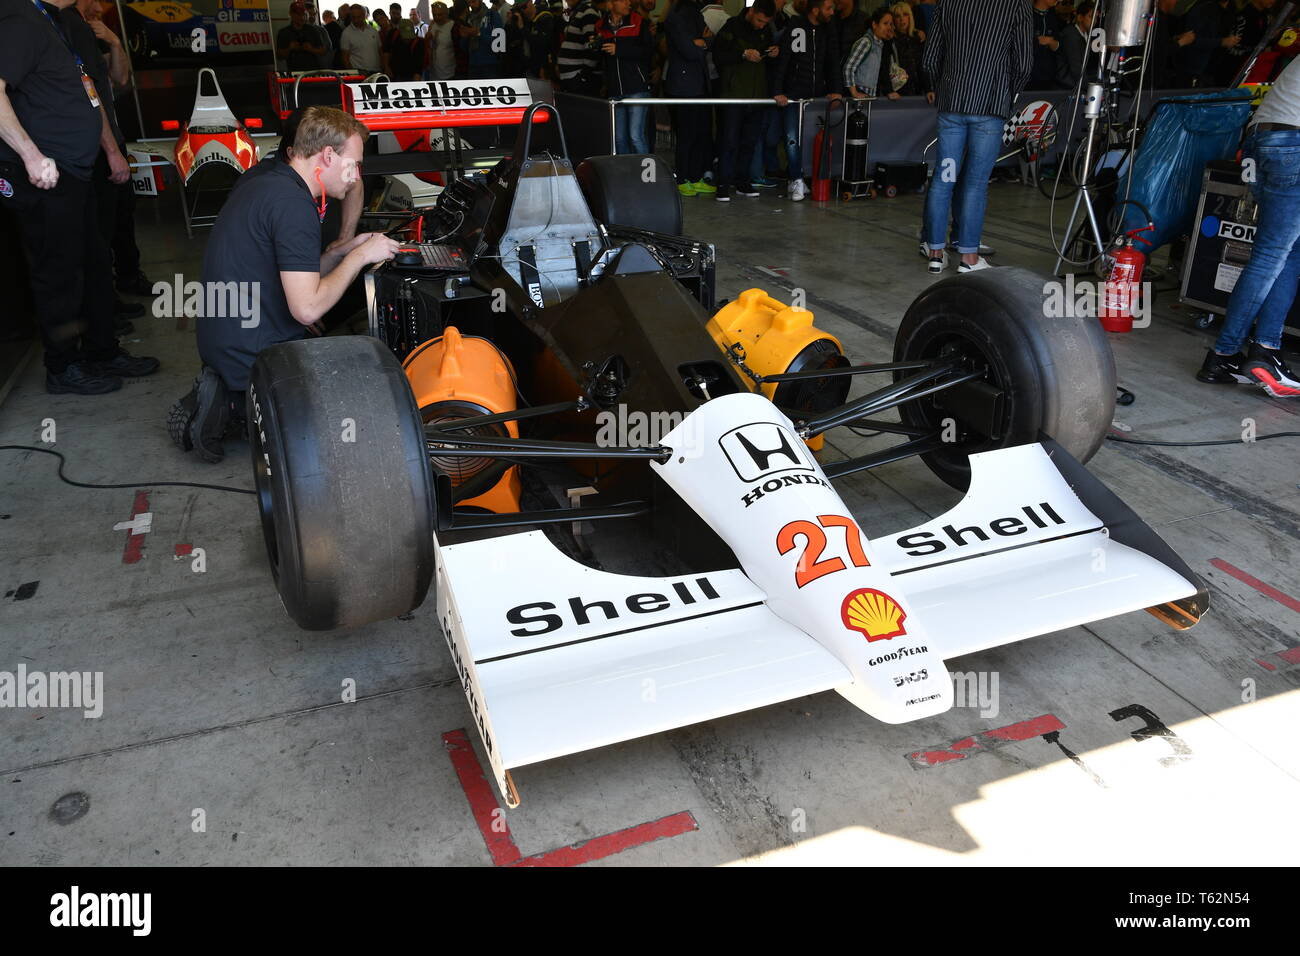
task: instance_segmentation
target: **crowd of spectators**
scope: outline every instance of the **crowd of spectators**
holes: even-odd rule
[[[934,98],[934,83],[923,67],[928,32],[935,18],[935,0],[901,1],[867,10],[858,0],[756,0],[731,17],[720,4],[696,0],[456,0],[431,4],[429,21],[394,2],[387,11],[346,4],[321,27],[311,24],[314,9],[294,3],[291,24],[278,33],[277,48],[293,69],[314,57],[319,64],[382,73],[399,80],[527,76],[550,80],[565,92],[624,100],[656,96],[686,99],[713,97],[773,100],[773,106],[675,107],[669,112],[676,142],[675,166],[683,195],[710,194],[723,201],[774,184],[782,142],[787,170],[803,163],[797,100],[818,97]],[[1267,27],[1273,0],[1180,0],[1157,0],[1161,11],[1148,65],[1157,88],[1222,86],[1230,80]],[[1074,89],[1088,69],[1096,0],[1028,0],[1032,25],[1032,61],[1027,90]],[[644,153],[652,150],[655,124],[649,107],[624,107],[616,113],[616,146],[619,153]],[[805,189],[800,177],[789,177],[790,198],[803,199]]]
[[[776,185],[780,143],[784,143],[787,170],[802,168],[799,100],[819,97],[896,97],[932,94],[921,66],[925,29],[935,4],[900,2],[868,12],[852,0],[755,0],[733,17],[720,4],[689,0],[567,0],[552,10],[555,41],[552,61],[537,53],[538,34],[528,37],[529,75],[552,79],[565,92],[622,99],[654,95],[678,99],[719,98],[765,100],[773,104],[727,105],[715,110],[683,104],[669,110],[676,143],[675,167],[683,196],[712,195],[723,201]],[[647,108],[621,107],[615,117],[618,152],[649,152],[654,128]],[[788,177],[791,199],[803,199],[806,191],[800,176]],[[514,41],[507,26],[507,50]]]

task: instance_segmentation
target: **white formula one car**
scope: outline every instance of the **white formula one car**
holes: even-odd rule
[[[371,334],[276,345],[258,357],[248,390],[250,434],[263,528],[279,593],[292,618],[309,630],[345,627],[398,616],[421,604],[433,580],[439,620],[502,795],[517,805],[512,769],[833,688],[873,718],[895,724],[936,715],[953,704],[947,661],[981,650],[1144,608],[1178,629],[1194,625],[1208,605],[1198,576],[1081,463],[1098,449],[1114,413],[1114,364],[1096,321],[1045,317],[1043,279],[1019,269],[988,270],[931,284],[902,318],[891,362],[851,365],[810,314],[751,289],[720,309],[713,304],[711,248],[680,238],[680,208],[670,171],[642,179],[643,157],[599,157],[573,169],[565,151],[532,155],[530,106],[515,152],[488,176],[457,180],[443,192],[424,234],[455,238],[437,265],[383,267],[371,279]],[[846,506],[835,481],[913,455],[966,495],[953,510],[913,529],[890,529]],[[613,573],[576,561],[562,531],[581,519],[671,559],[675,573],[655,577]],[[905,436],[903,443],[849,459],[828,460],[820,435],[845,425]],[[524,508],[523,488],[569,492],[595,489],[578,507]],[[669,414],[660,435],[604,434],[604,426]],[[848,401],[849,382],[876,372],[887,384]],[[901,421],[873,418],[897,407]]]

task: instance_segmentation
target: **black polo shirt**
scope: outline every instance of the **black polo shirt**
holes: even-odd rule
[[[102,123],[101,111],[89,101],[66,34],[60,27],[59,8],[43,5],[55,22],[51,23],[30,0],[0,0],[0,77],[6,82],[6,92],[21,125],[44,155],[54,160],[61,170],[81,180],[90,180],[98,150]],[[0,161],[22,163],[16,153],[0,139]]]
[[[100,42],[75,5],[60,11],[75,52],[81,56],[87,72],[93,80],[109,121],[114,138],[120,146],[126,141],[120,132],[114,107],[114,93],[108,64],[100,48]]]
[[[238,189],[247,183],[253,182],[277,167],[287,165],[289,161],[286,152],[289,143],[283,139],[275,153],[262,159],[237,180],[234,188]],[[326,215],[321,221],[320,240],[322,253],[330,243],[338,239],[341,232],[343,200],[327,199]]]
[[[252,318],[227,305],[224,315],[201,314],[196,328],[200,358],[219,373],[230,390],[246,390],[252,362],[263,349],[275,344],[305,337],[306,329],[292,317],[280,278],[280,272],[320,272],[320,223],[317,207],[305,182],[289,164],[262,162],[255,178],[246,173],[223,207],[206,246],[202,274],[206,301],[250,303],[253,287],[258,291],[257,323],[244,327]],[[234,297],[212,291],[232,282],[238,284]]]

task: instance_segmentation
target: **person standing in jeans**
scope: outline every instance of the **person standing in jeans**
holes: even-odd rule
[[[648,78],[653,45],[649,22],[631,9],[632,0],[610,0],[608,14],[597,23],[596,32],[604,58],[606,94],[613,99],[645,98],[649,96]],[[647,106],[616,108],[616,153],[645,155],[651,153],[647,131]]]
[[[1300,376],[1287,365],[1280,348],[1282,329],[1296,295],[1300,268],[1300,60],[1294,60],[1286,67],[1254,115],[1243,146],[1244,170],[1253,169],[1252,189],[1258,205],[1258,215],[1251,257],[1239,276],[1230,296],[1221,332],[1195,378],[1209,384],[1231,384],[1238,381],[1256,382],[1275,397],[1300,397]],[[1249,339],[1249,354],[1240,352]]]
[[[1003,128],[1017,94],[1024,88],[1032,66],[1030,6],[1022,0],[938,0],[925,46],[923,66],[937,95],[938,117],[937,165],[925,201],[922,236],[929,249],[929,272],[940,273],[946,265],[945,238],[951,208],[955,204],[960,273],[989,267],[978,253],[987,199],[987,185],[1000,148]]]
[[[786,149],[789,166],[789,199],[800,202],[806,194],[803,172],[799,105],[790,100],[811,99],[827,96],[831,101],[842,100],[841,58],[838,43],[838,29],[830,22],[835,15],[835,0],[809,0],[805,15],[794,17],[782,38],[773,76],[773,99],[783,110]]]
[[[708,96],[709,80],[706,56],[713,34],[708,28],[697,0],[678,0],[667,17],[664,27],[668,45],[668,60],[665,79],[665,89],[669,98],[702,98]],[[710,106],[676,106],[673,111],[677,139],[676,162],[679,192],[684,196],[716,193],[716,188],[702,178],[711,167],[713,155],[712,110]]]

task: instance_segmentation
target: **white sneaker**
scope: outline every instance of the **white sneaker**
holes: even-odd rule
[[[966,273],[990,268],[990,264],[982,257],[978,257],[976,264],[968,264],[963,261],[958,265],[958,274]]]
[[[796,178],[790,183],[789,190],[789,199],[796,202],[804,200],[806,193],[806,186],[801,178]]]
[[[991,256],[996,254],[996,250],[988,245],[981,243],[979,247],[979,254],[986,257]],[[919,241],[919,254],[924,258],[928,258],[929,252],[929,246],[923,241]],[[957,253],[957,247],[955,242],[949,241],[946,247],[949,252]],[[918,228],[917,232],[918,238],[922,235],[922,230]]]
[[[943,253],[939,258],[930,258],[928,247],[925,254],[928,261],[928,272],[932,274],[939,274],[943,272],[947,264],[947,252]]]

